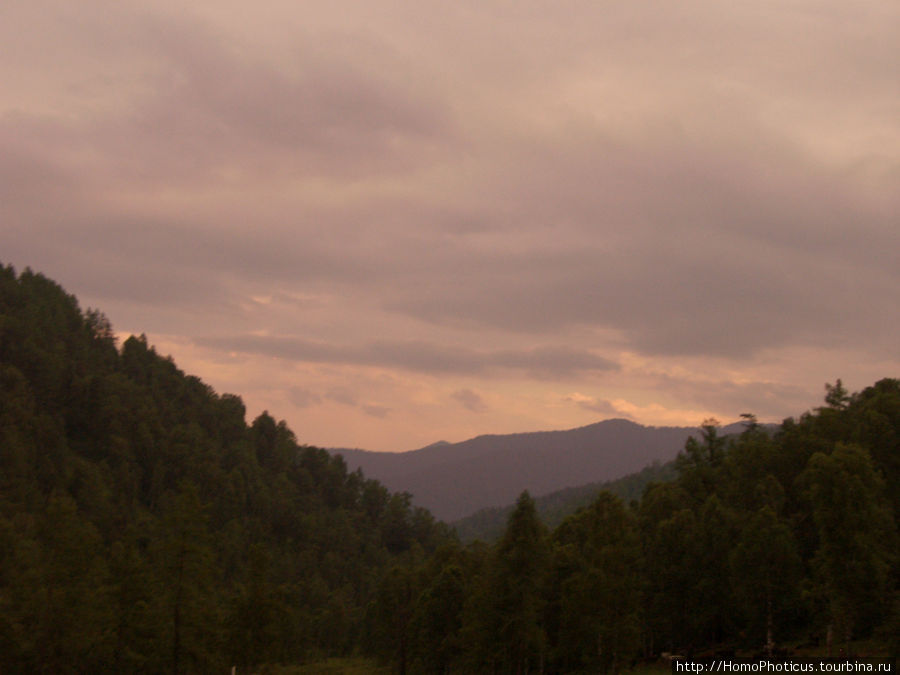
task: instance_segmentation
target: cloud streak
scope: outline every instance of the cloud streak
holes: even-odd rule
[[[545,346],[526,350],[485,351],[450,345],[432,344],[419,341],[377,341],[357,346],[339,345],[293,337],[243,335],[232,337],[206,337],[196,339],[197,345],[232,352],[243,352],[289,360],[395,368],[428,373],[484,374],[494,371],[517,371],[539,378],[565,377],[577,372],[608,371],[617,369],[615,362],[589,352],[562,347]]]

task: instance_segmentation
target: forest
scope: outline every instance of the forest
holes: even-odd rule
[[[326,452],[300,443],[287,425],[264,412],[249,423],[239,396],[218,393],[156,352],[143,335],[118,342],[109,322],[99,310],[82,310],[75,298],[41,274],[0,266],[0,673],[162,673],[262,672],[342,656],[362,657],[401,673],[617,673],[670,652],[687,655],[900,652],[900,567],[897,526],[900,509],[900,379],[883,379],[853,394],[839,380],[826,386],[824,404],[768,430],[747,413],[743,433],[725,438],[711,419],[683,447],[672,479],[651,483],[629,503],[606,491],[551,530],[541,521],[530,495],[522,493],[498,541],[462,544],[453,530],[413,504],[409,493],[394,494]]]

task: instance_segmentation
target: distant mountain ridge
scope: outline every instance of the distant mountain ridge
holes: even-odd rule
[[[613,480],[641,470],[654,462],[668,462],[676,456],[691,435],[700,435],[697,427],[648,427],[623,419],[611,419],[569,430],[528,432],[504,435],[483,435],[458,443],[438,442],[417,450],[396,453],[334,448],[328,451],[343,456],[350,470],[361,468],[365,476],[377,479],[391,490],[411,493],[416,504],[430,510],[436,517],[448,521],[456,520],[482,509],[510,504],[525,489],[537,496],[588,483]],[[739,423],[723,428],[723,434],[742,429]]]
[[[592,503],[601,491],[609,491],[627,503],[640,499],[647,485],[652,482],[668,482],[677,476],[674,459],[666,464],[655,463],[637,472],[612,481],[595,482],[560,490],[535,498],[534,503],[539,516],[548,529],[553,530],[567,517]],[[461,541],[465,543],[480,540],[487,542],[495,541],[502,536],[515,505],[510,504],[503,507],[488,507],[450,524],[454,527]]]

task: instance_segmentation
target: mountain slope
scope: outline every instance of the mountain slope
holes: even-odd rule
[[[547,494],[564,488],[617,479],[640,470],[656,461],[666,462],[675,458],[689,436],[697,434],[697,429],[690,427],[647,427],[622,419],[613,419],[570,430],[481,436],[459,443],[438,443],[418,450],[402,453],[371,452],[361,450],[331,449],[332,453],[342,455],[351,470],[361,468],[365,474],[378,480],[392,490],[411,492],[415,503],[430,510],[436,517],[454,521],[486,507],[504,506],[513,502],[521,491],[527,489],[534,495]]]
[[[620,498],[626,503],[639,500],[646,487],[652,482],[663,482],[673,480],[676,476],[675,461],[664,464],[655,463],[640,471],[612,481],[594,482],[553,492],[534,499],[535,507],[543,523],[551,530],[556,528],[567,517],[588,506],[596,500],[600,492],[607,491]],[[482,509],[471,515],[452,523],[462,542],[483,541],[495,541],[502,535],[515,504],[510,504],[503,507],[491,507]]]
[[[109,322],[98,312],[81,312],[75,299],[43,275],[0,267],[0,673],[148,672],[224,672],[236,664],[240,672],[257,672],[264,663],[296,663],[357,650],[381,576],[410,555],[428,553],[453,538],[425,510],[411,508],[406,495],[392,495],[376,482],[347,471],[344,462],[321,449],[298,445],[288,426],[263,413],[248,426],[239,396],[218,395],[198,378],[187,375],[140,338],[130,337],[118,348]]]

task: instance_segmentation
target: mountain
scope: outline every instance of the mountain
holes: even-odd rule
[[[786,421],[772,434],[752,425],[727,440],[706,427],[675,461],[675,477],[639,489],[654,467],[603,487],[641,497],[633,506],[606,490],[550,531],[541,523],[534,499],[522,492],[497,543],[464,546],[424,509],[411,507],[409,494],[392,494],[325,450],[298,445],[288,426],[263,412],[248,426],[240,397],[216,392],[157,353],[144,337],[130,337],[118,346],[110,324],[98,311],[81,312],[75,299],[42,275],[0,268],[0,673],[161,672],[382,672],[379,661],[395,672],[615,672],[659,650],[751,656],[767,644],[790,656],[792,647],[877,656],[900,653],[900,565],[897,526],[900,502],[900,380],[885,379],[856,394],[828,384],[825,406]],[[548,461],[541,448],[566,467],[580,454],[609,454],[613,437],[635,455],[649,455],[649,439],[664,433],[619,420],[564,432],[481,438],[455,445],[440,443],[409,455],[420,473],[430,466],[458,479],[461,465],[504,467],[485,479],[500,482],[514,473],[508,455]],[[546,520],[584,495],[579,487],[542,498]]]
[[[551,530],[560,525],[567,517],[588,506],[597,499],[600,492],[607,491],[620,498],[626,503],[639,500],[647,486],[652,482],[664,482],[674,480],[677,475],[675,461],[664,464],[654,463],[640,471],[612,481],[595,482],[563,489],[534,499],[535,507],[542,522]],[[515,503],[502,507],[491,507],[483,509],[452,524],[462,542],[483,541],[496,541],[502,534],[515,507]]]
[[[462,518],[484,508],[510,505],[524,489],[536,496],[587,483],[613,480],[641,470],[654,462],[666,462],[674,459],[688,438],[699,433],[696,427],[646,427],[624,419],[611,419],[575,429],[498,435],[484,435],[457,443],[439,442],[417,450],[401,453],[375,452],[356,449],[331,449],[332,454],[341,454],[351,470],[360,468],[366,476],[374,478],[393,491],[409,492],[417,505],[428,509],[438,518],[450,521]],[[723,434],[740,430],[740,424],[723,428]]]

